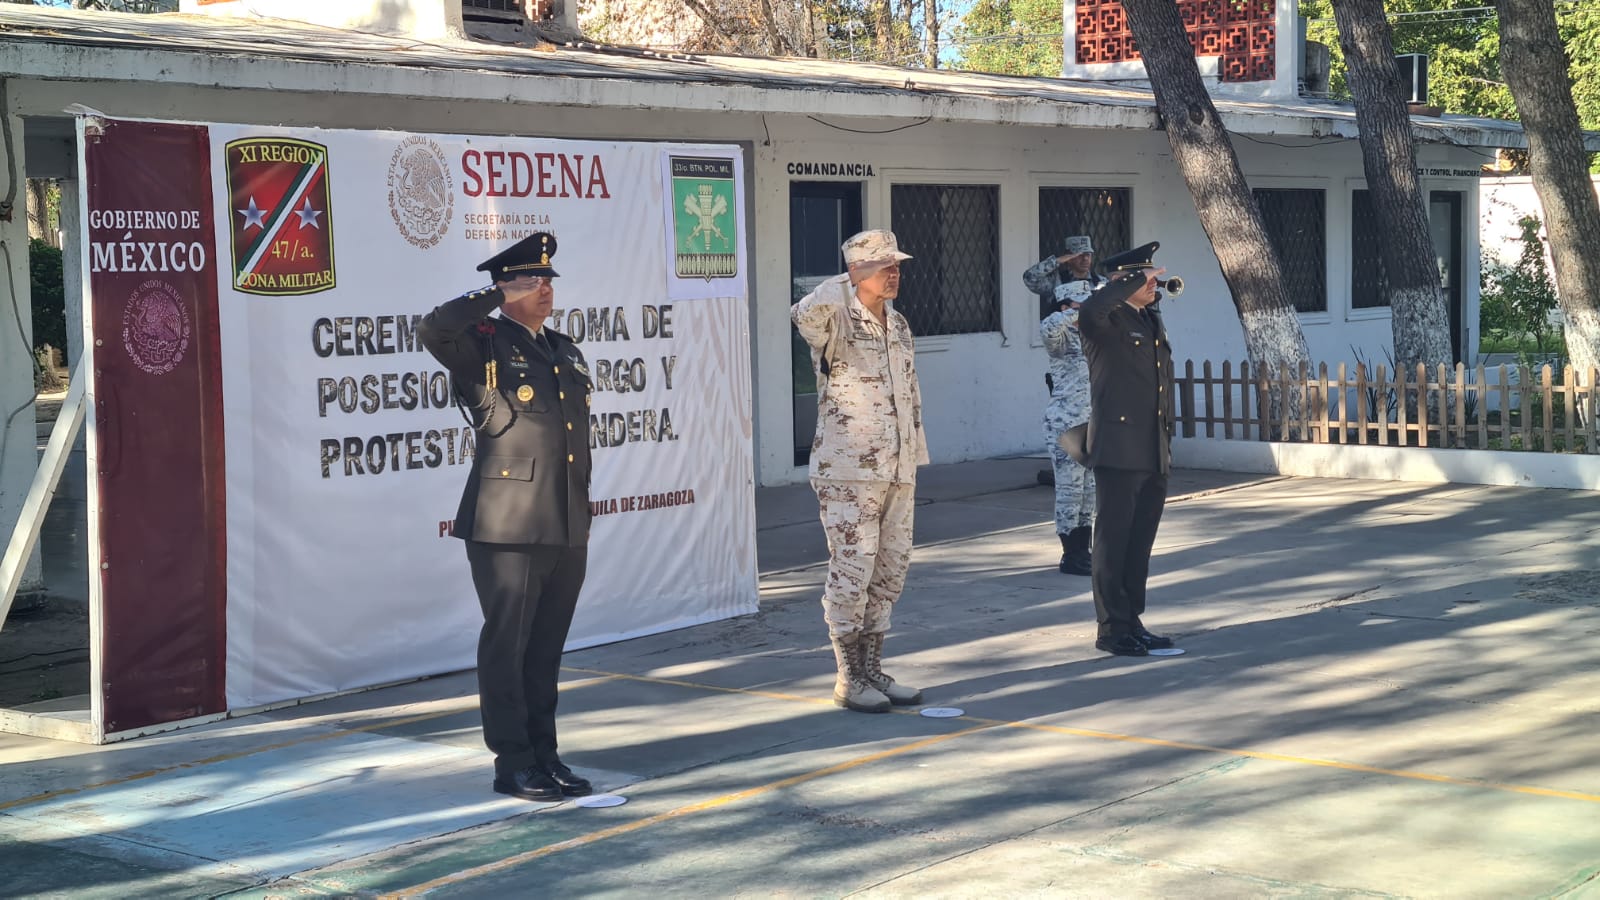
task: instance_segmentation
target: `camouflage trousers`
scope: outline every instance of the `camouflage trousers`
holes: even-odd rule
[[[904,587],[913,543],[912,534],[915,484],[896,482],[841,482],[812,480],[830,553],[829,569],[821,604],[831,638],[856,633],[877,634],[889,631],[891,609]]]
[[[1055,521],[1058,534],[1066,534],[1078,527],[1091,526],[1096,512],[1096,487],[1093,472],[1072,460],[1060,446],[1059,437],[1067,429],[1086,420],[1087,416],[1071,416],[1067,404],[1057,401],[1047,406],[1044,422],[1044,436],[1053,463],[1055,482]]]

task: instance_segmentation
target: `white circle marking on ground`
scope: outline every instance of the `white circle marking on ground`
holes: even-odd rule
[[[609,794],[599,794],[578,798],[574,801],[574,805],[583,808],[605,808],[623,805],[627,802],[627,798],[619,795]]]

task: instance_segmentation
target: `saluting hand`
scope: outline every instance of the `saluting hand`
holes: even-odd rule
[[[1143,309],[1155,301],[1157,294],[1157,285],[1167,269],[1144,269],[1136,273],[1132,273],[1127,277],[1136,279],[1142,276],[1144,283],[1125,301],[1130,305],[1139,309]]]
[[[535,297],[544,289],[549,287],[551,283],[548,278],[523,275],[509,281],[497,282],[497,286],[501,289],[507,303],[515,303],[521,300]]]

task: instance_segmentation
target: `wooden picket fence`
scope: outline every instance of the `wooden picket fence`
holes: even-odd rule
[[[1314,375],[1304,363],[1296,373],[1283,366],[1275,373],[1225,361],[1216,374],[1209,360],[1197,367],[1191,359],[1177,379],[1179,432],[1182,436],[1248,440],[1583,453],[1600,453],[1600,433],[1597,429],[1597,368],[1581,374],[1568,365],[1557,374],[1548,364],[1535,371],[1530,366],[1439,366],[1431,374],[1427,366],[1390,373],[1380,364],[1371,375],[1361,363],[1351,372],[1342,362],[1331,377],[1326,364],[1319,364]],[[1274,414],[1270,397],[1276,392],[1288,401],[1279,405],[1287,414]]]

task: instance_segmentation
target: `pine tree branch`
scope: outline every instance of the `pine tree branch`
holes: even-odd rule
[[[733,36],[702,0],[683,0],[684,4],[705,23],[707,27],[716,33],[723,42],[723,49],[727,49],[736,43]]]
[[[782,35],[777,26],[770,0],[759,0],[758,9],[761,20],[760,24],[766,33],[770,43],[770,53],[794,56],[800,55],[790,42]]]

